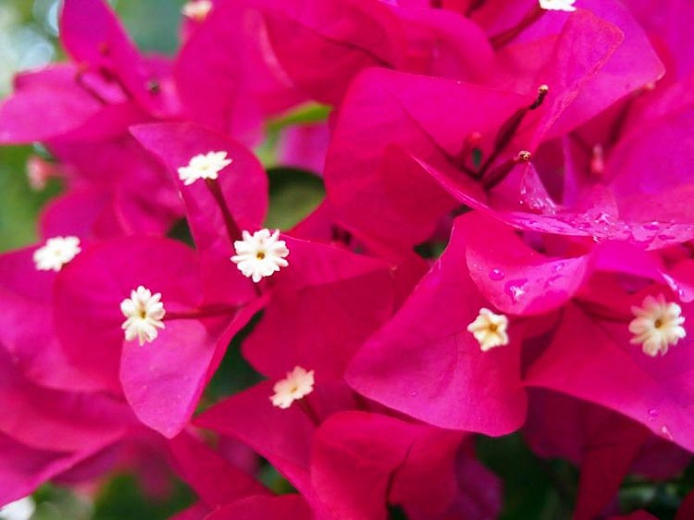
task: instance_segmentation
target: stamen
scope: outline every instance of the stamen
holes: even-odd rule
[[[635,336],[630,340],[631,344],[642,344],[644,353],[651,356],[663,355],[667,353],[670,346],[675,345],[682,339],[686,337],[686,332],[682,325],[686,319],[681,316],[681,307],[673,302],[667,302],[663,294],[659,294],[656,298],[648,294],[640,307],[633,306],[631,310],[635,317],[629,324],[629,331]]]
[[[131,297],[123,300],[120,305],[121,312],[126,317],[126,321],[121,325],[125,333],[125,340],[130,341],[137,337],[141,347],[146,342],[152,342],[158,335],[158,329],[165,329],[163,319],[165,315],[165,310],[162,302],[160,293],[152,294],[150,290],[142,286],[138,286],[135,290],[131,291]]]
[[[489,172],[482,180],[482,184],[487,191],[492,189],[503,181],[519,163],[528,163],[532,158],[532,154],[528,151],[520,151],[517,155],[498,166]]]
[[[227,159],[227,152],[223,151],[217,152],[211,151],[206,154],[200,154],[191,158],[188,165],[177,169],[180,178],[185,185],[189,185],[199,179],[217,179],[220,171],[232,163],[232,159]]]
[[[481,350],[485,352],[493,348],[500,346],[504,346],[509,344],[509,338],[506,331],[508,327],[508,318],[502,314],[496,314],[485,308],[481,308],[477,317],[473,322],[468,325],[467,331],[471,333],[480,344]]]
[[[529,111],[534,110],[541,106],[549,91],[549,87],[543,84],[538,89],[538,94],[536,99],[531,105],[519,109],[507,120],[503,124],[499,130],[494,142],[494,149],[481,168],[479,174],[482,178],[487,170],[503,151],[511,142],[522,122]]]
[[[274,394],[270,397],[273,405],[282,409],[286,409],[290,407],[294,401],[301,399],[311,393],[315,382],[313,370],[308,371],[297,365],[292,371],[287,373],[286,378],[279,381],[273,386],[273,390]]]
[[[269,229],[263,229],[251,235],[247,230],[242,232],[243,240],[233,242],[237,254],[230,259],[235,263],[244,276],[252,278],[253,282],[257,283],[264,277],[268,277],[289,264],[285,258],[290,254],[285,242],[279,239],[279,229],[270,235]]]
[[[534,110],[542,105],[543,102],[549,91],[549,88],[545,83],[538,88],[538,95],[536,99],[529,107],[530,110]]]
[[[47,240],[46,244],[34,252],[33,259],[37,270],[42,270],[47,271],[52,270],[57,272],[61,270],[63,266],[70,262],[81,251],[79,238],[72,236],[66,237],[55,237]]]

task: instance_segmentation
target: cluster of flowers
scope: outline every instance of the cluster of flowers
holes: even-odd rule
[[[195,491],[200,501],[175,519],[385,520],[395,507],[409,520],[489,519],[499,515],[502,499],[499,480],[474,457],[474,434],[499,436],[520,430],[538,456],[566,458],[582,468],[575,518],[588,519],[609,510],[622,480],[630,472],[663,479],[682,471],[694,443],[694,268],[694,64],[691,2],[631,0],[404,0],[196,0],[183,8],[182,47],[173,59],[139,54],[104,0],[64,0],[60,35],[70,61],[16,77],[15,92],[0,105],[0,143],[42,143],[53,159],[32,158],[29,171],[35,185],[60,175],[67,189],[41,213],[39,245],[0,255],[0,452],[0,505],[19,499],[50,478],[69,483],[97,477],[125,459],[138,468],[161,460]],[[281,160],[317,171],[327,193],[321,205],[289,231],[263,227],[269,202],[267,173],[252,151],[269,119],[315,101],[333,109],[328,122],[285,128]],[[267,380],[194,413],[231,340],[244,330],[243,358]],[[255,479],[253,451],[274,466],[297,491],[277,496]],[[184,217],[195,247],[170,237],[170,229]],[[679,518],[694,514],[694,499],[685,500]]]

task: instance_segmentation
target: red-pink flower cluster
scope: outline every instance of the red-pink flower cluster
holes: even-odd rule
[[[395,506],[410,520],[490,519],[499,516],[503,495],[498,478],[475,458],[475,435],[501,436],[520,429],[536,455],[565,458],[582,468],[574,519],[609,515],[624,475],[633,473],[668,479],[682,469],[694,447],[694,169],[694,34],[688,26],[694,6],[682,1],[614,0],[195,0],[184,7],[181,49],[173,59],[140,54],[104,0],[64,0],[60,35],[70,61],[16,77],[14,93],[0,105],[0,143],[43,143],[55,162],[35,166],[64,179],[66,190],[41,213],[41,244],[0,256],[0,404],[0,505],[21,498],[49,479],[68,481],[96,478],[120,463],[143,465],[143,457],[163,461],[198,494],[198,504],[174,517],[178,520],[270,519],[384,520]],[[267,174],[251,148],[263,139],[265,123],[308,102],[319,102],[333,110],[326,123],[285,128],[279,161],[314,169],[326,188],[323,204],[290,230],[264,228],[269,203]],[[214,403],[202,398],[232,339],[240,337],[243,358],[267,380]],[[242,464],[223,449],[230,442],[267,460],[297,491],[278,497],[257,479],[255,464]],[[171,228],[184,217],[195,247],[169,237]],[[694,514],[689,499],[678,518]]]

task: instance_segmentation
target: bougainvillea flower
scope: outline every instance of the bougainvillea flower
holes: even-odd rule
[[[235,253],[234,242],[241,239],[243,230],[260,227],[266,213],[268,204],[268,181],[262,166],[252,153],[239,143],[227,137],[199,126],[188,123],[162,123],[135,127],[131,130],[139,142],[168,168],[184,201],[189,225],[201,258],[203,281],[207,298],[217,301],[247,301],[254,293],[250,283],[244,278],[230,259]],[[218,173],[218,179],[202,180],[186,185],[180,176],[179,169],[187,167],[193,158],[211,152],[224,152],[231,163]]]
[[[439,218],[457,205],[455,200],[427,176],[413,156],[430,158],[439,157],[445,162],[441,149],[449,150],[451,155],[456,154],[466,136],[475,132],[490,132],[502,125],[504,119],[518,107],[532,102],[519,94],[494,91],[449,81],[374,69],[365,72],[355,80],[344,102],[326,161],[325,179],[328,197],[338,219],[386,243],[394,244],[403,243],[414,244],[422,242],[432,234]],[[402,104],[411,100],[413,106],[405,108]],[[435,114],[445,114],[445,120]],[[417,110],[413,115],[408,109]]]
[[[355,357],[346,375],[348,383],[360,393],[389,407],[436,426],[499,435],[513,431],[521,425],[525,417],[526,397],[520,383],[520,351],[521,331],[511,323],[509,330],[510,344],[484,352],[467,326],[475,320],[481,308],[491,306],[477,288],[465,263],[466,235],[456,229],[446,250],[419,284],[394,318],[367,340]]]
[[[358,229],[345,227],[342,222],[338,224],[335,213],[329,200],[325,199],[315,210],[290,230],[291,236],[305,240],[332,244],[341,247],[346,247],[351,251],[361,253],[384,260],[392,265],[391,273],[395,287],[395,308],[399,307],[420,279],[429,269],[429,263],[413,250],[406,249],[372,238],[367,234]]]
[[[664,355],[653,357],[646,355],[638,345],[631,344],[632,335],[627,325],[634,317],[629,308],[642,304],[645,294],[658,294],[659,290],[649,287],[635,294],[627,294],[623,288],[602,282],[593,290],[604,295],[593,304],[587,295],[582,295],[577,304],[571,304],[566,307],[559,327],[556,331],[548,348],[529,369],[526,379],[528,385],[550,389],[601,405],[623,414],[644,425],[654,433],[691,451],[694,441],[694,424],[687,410],[692,401],[691,373],[694,359],[691,349],[691,338],[684,338]],[[683,304],[683,315],[688,316],[691,312],[691,304]],[[590,345],[591,355],[586,357],[586,345]],[[669,302],[675,299],[668,295]]]
[[[500,77],[495,79],[496,85],[511,88],[531,87],[536,84],[547,84],[555,93],[562,92],[550,101],[562,110],[549,110],[552,126],[547,134],[549,138],[558,136],[586,121],[628,94],[660,79],[664,73],[664,68],[643,30],[622,3],[612,0],[603,1],[587,0],[581,3],[577,12],[570,16],[563,16],[547,12],[538,23],[530,27],[518,44],[506,46],[499,54]],[[587,65],[595,63],[594,56],[605,53],[597,74],[573,75]],[[613,44],[605,23],[617,29],[621,34],[617,48],[608,50]],[[551,34],[558,38],[556,47],[552,49],[541,41]],[[590,38],[592,46],[582,43],[582,37]],[[533,65],[527,63],[529,54],[533,56]]]
[[[170,65],[162,58],[149,59],[142,56],[128,37],[110,6],[102,0],[65,0],[60,19],[61,42],[70,56],[82,69],[81,73],[87,77],[93,74],[102,76],[117,84],[128,98],[133,99],[148,112],[158,117],[175,115],[179,109],[170,74]]]
[[[161,238],[148,237],[103,242],[82,253],[61,272],[55,283],[54,313],[56,330],[68,356],[79,369],[99,380],[104,387],[118,394],[122,391],[138,417],[146,424],[170,437],[178,433],[192,414],[203,389],[218,364],[230,338],[251,318],[263,301],[259,299],[242,309],[224,302],[203,302],[198,262],[194,252],[182,244]],[[126,341],[122,325],[126,321],[120,305],[140,286],[160,295],[165,311],[164,326],[154,340],[141,346],[137,341]]]
[[[471,213],[459,219],[456,224],[456,232],[467,236],[465,256],[470,275],[480,292],[498,309],[507,313],[520,315],[539,314],[562,306],[579,290],[587,276],[592,258],[586,254],[577,254],[572,257],[551,258],[535,251],[509,227],[495,220],[476,213]]]
[[[15,94],[3,103],[0,113],[0,141],[7,143],[22,143],[34,141],[45,141],[65,134],[82,126],[92,117],[109,106],[116,106],[128,111],[130,104],[155,117],[171,116],[177,112],[177,100],[172,88],[168,63],[160,58],[143,58],[128,38],[110,6],[101,0],[67,0],[60,15],[61,41],[74,64],[58,65],[17,77],[15,84]]]
[[[334,137],[326,162],[326,187],[340,218],[386,239],[418,243],[425,239],[438,220],[456,205],[439,190],[442,185],[461,203],[477,208],[523,212],[507,219],[517,225],[553,232],[559,229],[571,234],[588,234],[590,230],[579,230],[583,212],[575,214],[573,225],[563,224],[549,197],[543,202],[549,215],[538,218],[538,201],[544,189],[531,167],[521,168],[517,164],[529,161],[543,139],[561,126],[563,133],[584,121],[625,93],[621,86],[606,94],[601,102],[570,116],[567,111],[579,97],[588,81],[598,76],[620,46],[631,45],[640,49],[641,39],[623,40],[623,34],[613,25],[584,10],[571,16],[553,41],[547,62],[506,86],[535,93],[522,96],[511,91],[492,90],[473,85],[379,70],[367,71],[354,82],[338,119]],[[654,80],[663,72],[657,58],[650,67],[648,77]],[[582,38],[604,42],[597,48],[576,43]],[[429,182],[425,174],[433,176],[440,184]],[[523,219],[527,207],[534,212]]]
[[[127,37],[110,7],[101,0],[71,0],[65,3],[60,17],[62,42],[75,63],[53,67],[17,78],[16,93],[0,107],[0,140],[7,143],[28,143],[41,140],[63,166],[68,182],[67,198],[77,189],[84,205],[54,204],[51,210],[59,222],[55,227],[68,227],[70,221],[81,222],[82,234],[68,228],[62,231],[81,236],[105,237],[136,233],[164,233],[181,214],[180,202],[161,167],[141,150],[126,133],[129,125],[148,121],[155,117],[170,117],[178,112],[176,96],[172,89],[168,65],[163,59],[144,59]]]
[[[231,136],[247,144],[254,144],[260,140],[262,122],[265,117],[283,111],[305,100],[305,96],[298,92],[277,62],[264,38],[257,37],[267,31],[259,13],[253,9],[254,5],[265,3],[253,0],[240,2],[217,2],[206,18],[192,33],[177,56],[174,71],[177,88],[190,120]],[[227,51],[231,48],[236,49],[232,54]]]

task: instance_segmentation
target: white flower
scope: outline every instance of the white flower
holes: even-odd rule
[[[163,320],[165,312],[160,293],[152,294],[150,290],[142,286],[138,286],[136,290],[132,290],[130,298],[126,298],[121,302],[120,307],[122,313],[128,319],[121,325],[125,333],[125,339],[129,341],[137,337],[141,347],[146,342],[152,342],[158,335],[158,329],[164,329],[165,327]]]
[[[232,163],[232,159],[227,159],[227,152],[223,151],[215,152],[211,151],[206,154],[200,154],[191,158],[187,166],[178,168],[179,178],[183,181],[185,185],[189,185],[199,179],[217,179],[220,171],[224,168]]]
[[[577,10],[573,5],[576,0],[539,0],[539,4],[542,9],[549,10],[555,10],[571,12]]]
[[[313,391],[314,382],[314,370],[307,371],[301,367],[297,366],[292,371],[287,373],[287,377],[277,382],[273,387],[274,394],[270,398],[274,406],[284,409],[289,408],[293,402],[306,396]]]
[[[508,326],[508,318],[502,314],[496,314],[485,308],[481,308],[477,317],[473,322],[468,325],[467,329],[475,338],[479,343],[482,351],[487,351],[495,347],[508,345],[509,339],[506,330]]]
[[[242,231],[243,240],[234,242],[236,255],[231,257],[231,261],[235,263],[244,276],[252,278],[253,282],[257,283],[264,277],[270,276],[289,264],[285,259],[290,253],[283,240],[278,240],[279,230],[271,234],[268,229],[263,229],[251,235],[248,231]]]
[[[651,356],[667,353],[669,346],[674,345],[681,339],[686,338],[686,332],[682,325],[686,319],[681,316],[681,308],[678,304],[666,301],[664,295],[660,294],[655,298],[650,295],[646,296],[641,307],[632,306],[631,311],[636,317],[629,323],[629,331],[635,335],[631,340],[631,344],[642,344],[644,353]]]
[[[209,0],[194,0],[186,3],[182,8],[182,14],[187,17],[198,22],[201,22],[205,20],[213,6],[212,2]]]
[[[38,270],[47,270],[60,271],[62,267],[73,259],[81,250],[79,246],[80,242],[78,238],[73,236],[66,237],[56,237],[48,239],[45,245],[34,252],[33,259]]]
[[[34,513],[36,508],[33,499],[28,496],[10,503],[4,506],[0,510],[0,520],[29,520]]]

